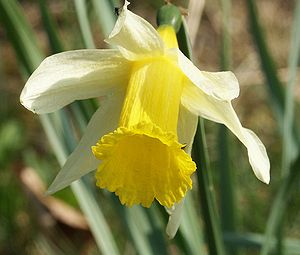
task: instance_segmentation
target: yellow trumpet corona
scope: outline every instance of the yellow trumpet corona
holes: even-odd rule
[[[131,206],[139,203],[148,208],[155,198],[160,204],[169,207],[183,198],[188,189],[192,188],[191,174],[196,170],[196,166],[189,155],[182,150],[183,144],[178,143],[177,132],[178,116],[181,96],[185,77],[174,61],[163,55],[135,62],[132,69],[118,128],[114,131],[102,137],[98,143],[92,149],[95,156],[102,161],[96,173],[97,185],[117,194],[124,205]],[[162,26],[158,30],[165,44],[169,47],[177,47],[176,34],[171,26]]]

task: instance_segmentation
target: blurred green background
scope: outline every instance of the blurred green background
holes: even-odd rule
[[[206,208],[202,201],[202,193],[195,175],[194,188],[188,195],[180,231],[173,240],[168,240],[164,231],[168,217],[163,208],[156,203],[149,210],[137,206],[126,210],[114,196],[93,186],[93,173],[83,179],[83,187],[89,195],[81,199],[68,188],[50,197],[43,194],[60,168],[59,164],[47,137],[38,117],[21,106],[19,96],[27,78],[43,57],[60,51],[84,48],[105,48],[104,38],[110,31],[116,18],[113,8],[121,6],[121,2],[105,0],[22,0],[0,0],[0,254],[234,254],[300,254],[300,202],[298,121],[300,93],[299,89],[300,1],[273,0],[243,1],[210,0],[172,1],[185,12],[193,50],[193,60],[201,71],[233,70],[240,82],[241,94],[233,103],[243,126],[253,129],[266,146],[271,163],[271,183],[267,186],[256,179],[248,162],[246,149],[228,132],[217,124],[205,120],[205,130],[212,182],[207,183],[216,215],[209,215],[210,225],[204,215]],[[58,134],[56,138],[62,141],[72,133],[74,137],[66,152],[70,153],[81,133],[72,126],[81,126],[74,121],[64,125],[62,118],[72,119],[74,114],[67,110],[58,116],[49,116]],[[151,0],[132,1],[129,8],[155,25],[156,11],[164,2]],[[91,115],[92,102],[79,106],[86,122]],[[83,205],[89,196],[93,198],[93,203]],[[93,211],[95,200],[98,207]]]

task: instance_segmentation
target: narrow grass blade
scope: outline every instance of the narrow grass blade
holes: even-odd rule
[[[291,43],[289,55],[289,77],[286,92],[285,105],[285,109],[283,123],[283,138],[282,171],[282,175],[288,174],[290,165],[293,159],[290,155],[293,155],[293,146],[292,148],[293,140],[293,136],[294,114],[294,98],[295,88],[297,77],[297,70],[300,57],[300,0],[296,1],[296,6],[294,19],[293,26],[291,32]]]
[[[195,209],[195,204],[193,200],[192,193],[193,192],[189,192],[186,196],[185,201],[183,206],[183,210],[182,221],[179,230],[182,235],[182,237],[187,245],[186,246],[188,250],[187,254],[193,254],[195,255],[200,254],[205,254],[204,239],[201,229],[201,228],[198,223],[197,213]]]
[[[228,132],[226,127],[222,124],[219,128],[218,141],[218,165],[220,176],[220,193],[221,215],[221,223],[223,232],[234,232],[236,228],[236,207],[234,187],[234,182],[232,170],[229,163],[230,152]],[[232,63],[231,53],[232,49],[231,44],[231,37],[230,33],[231,23],[230,21],[231,17],[231,0],[221,0],[222,18],[222,40],[221,49],[220,56],[221,54],[221,59],[220,63],[221,71],[227,71],[231,69],[231,61]],[[237,254],[237,249],[229,243],[226,243],[226,249],[228,253],[233,255]]]
[[[163,254],[161,255],[167,254],[166,249],[165,251],[166,246],[163,238],[161,229],[157,229],[158,226],[155,227],[153,220],[149,217],[155,217],[156,213],[150,212],[140,207],[136,206],[132,208],[126,208],[125,213],[128,224],[129,230],[131,234],[138,252],[138,254],[146,254],[150,255],[157,254]],[[160,240],[157,238],[160,237]]]
[[[186,21],[183,18],[182,20],[182,24],[177,34],[177,37],[180,50],[190,59],[193,60],[192,55],[192,47],[190,39],[187,33],[188,30]]]
[[[231,14],[231,0],[221,0],[220,3],[221,3],[222,15],[222,40],[220,56],[221,56],[220,63],[221,72],[222,71],[227,71],[231,68],[232,56],[231,58],[232,53],[231,38],[230,32],[231,28],[231,20],[230,22]]]
[[[112,255],[116,255],[121,254],[119,251],[112,234],[100,207],[90,193],[83,181],[79,180],[71,184],[72,189],[76,195],[76,198],[80,201],[80,206],[87,218],[90,227],[93,234],[97,233],[97,238],[95,240],[102,254]]]
[[[104,36],[106,37],[109,35],[113,28],[116,20],[116,16],[114,11],[114,7],[111,1],[107,0],[92,0],[92,1],[96,15],[98,19],[99,23],[100,26]]]
[[[86,48],[95,48],[95,46],[92,34],[90,27],[89,22],[86,5],[86,0],[74,0],[75,7],[79,23],[81,31],[82,36],[84,41],[84,44]]]
[[[126,235],[130,238],[137,253],[138,254],[146,254],[150,255],[157,254],[167,254],[166,248],[167,246],[165,239],[164,233],[163,229],[165,224],[162,220],[163,216],[159,210],[161,210],[164,214],[163,207],[152,204],[151,208],[144,208],[140,206],[134,206],[131,208],[124,207],[120,202],[118,198],[112,194],[110,194],[115,209],[117,210],[123,224],[123,228],[127,231],[123,234]]]
[[[209,251],[211,255],[216,254],[221,255],[225,254],[225,251],[220,223],[216,207],[213,186],[210,173],[205,136],[204,124],[202,119],[200,119],[195,137],[194,143],[193,144],[192,157],[198,167],[197,172],[200,196],[203,218],[205,225],[206,232],[206,236],[208,243]]]
[[[52,53],[57,53],[63,51],[63,47],[64,48],[58,35],[57,30],[56,24],[54,22],[52,17],[49,13],[49,12],[46,1],[44,0],[39,0],[39,3],[42,20],[47,33],[49,44],[52,50]]]
[[[19,59],[24,66],[27,72],[30,73],[36,68],[43,58],[43,54],[38,50],[38,46],[36,40],[33,40],[34,36],[33,32],[28,25],[23,14],[22,13],[20,8],[15,0],[10,1],[4,0],[0,0],[0,19],[5,28],[7,34],[16,52]]]
[[[265,239],[264,235],[253,233],[242,233],[244,234],[236,233],[230,233],[230,232],[224,234],[224,238],[225,242],[230,243],[236,247],[238,248],[238,247],[250,250],[260,250],[265,240]],[[297,239],[285,239],[284,241],[283,250],[284,254],[293,255],[298,255],[300,250],[300,241]],[[271,247],[275,247],[276,245],[276,240],[273,238],[271,241]]]
[[[248,8],[250,26],[252,31],[253,39],[257,47],[261,63],[261,66],[264,72],[269,90],[272,105],[275,113],[279,121],[282,123],[284,108],[284,93],[282,85],[278,78],[275,65],[270,54],[265,40],[263,31],[259,23],[258,18],[258,14],[256,5],[254,0],[248,0],[246,1]]]

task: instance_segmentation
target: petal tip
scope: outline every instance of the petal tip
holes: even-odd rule
[[[24,98],[26,97],[22,94],[24,93],[21,93],[20,100],[21,105],[22,105],[28,110],[34,113],[37,113],[36,109],[32,107],[32,103],[29,102],[31,101],[27,99],[29,98]]]
[[[125,20],[126,16],[127,11],[128,13],[128,9],[127,7],[130,3],[129,1],[125,0],[125,2],[122,8],[117,20],[113,29],[106,39],[104,41],[109,44],[113,43],[111,42],[111,38],[112,39],[118,34],[119,34],[121,30],[124,25]]]
[[[250,163],[252,167],[257,178],[261,181],[266,184],[269,184],[270,182],[270,163],[267,157],[267,160],[263,163],[265,163],[265,166],[260,168],[257,168],[257,165],[254,165],[253,162],[250,161]]]
[[[268,174],[262,177],[261,180],[263,182],[268,185],[270,182],[270,175],[268,172]]]

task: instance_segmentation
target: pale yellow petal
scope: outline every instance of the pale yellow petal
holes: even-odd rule
[[[224,72],[207,72],[201,71],[182,53],[178,49],[178,64],[180,68],[187,78],[205,93],[216,98],[220,100],[231,100],[239,96],[239,85],[237,80],[235,76],[232,72],[228,71]]]
[[[179,142],[185,146],[184,151],[190,155],[191,153],[192,146],[197,127],[198,119],[198,115],[196,115],[188,110],[187,108],[182,105],[180,107],[178,121],[178,129],[177,127],[178,138]]]
[[[185,201],[184,197],[180,202],[175,204],[172,208],[166,208],[166,209],[170,216],[169,215],[168,223],[166,228],[166,232],[168,236],[169,239],[173,239],[177,232],[180,225],[183,211],[184,203],[184,199]]]
[[[47,191],[48,194],[51,194],[55,192],[64,188],[84,175],[96,169],[100,162],[98,159],[96,159],[92,153],[91,146],[95,144],[100,137],[113,130],[117,127],[118,122],[124,97],[124,93],[119,93],[110,96],[101,101],[101,104],[99,108],[95,113],[91,119],[88,125],[84,134],[79,143],[73,152],[68,158],[66,162]]]
[[[151,24],[141,17],[133,13],[126,8],[130,3],[126,0],[124,5],[113,30],[106,41],[107,42],[117,46],[126,58],[131,59],[135,59],[142,58],[148,56],[160,55],[164,49],[164,45],[158,33]]]
[[[130,73],[131,63],[122,56],[118,50],[78,50],[74,51],[69,51],[53,55],[45,59],[29,78],[21,94],[20,99],[21,103],[28,109],[39,114],[52,112],[59,109],[75,100],[78,100],[102,96],[118,90],[123,90],[127,85]]]
[[[268,156],[266,150],[264,146],[257,136],[249,129],[243,128],[232,106],[230,101],[218,100],[213,97],[206,94],[200,89],[192,83],[188,82],[184,88],[182,99],[182,104],[195,114],[197,114],[203,117],[216,122],[221,123],[227,126],[247,148],[248,152],[249,161],[251,165],[254,172],[258,179],[268,184],[270,180],[270,164]]]

